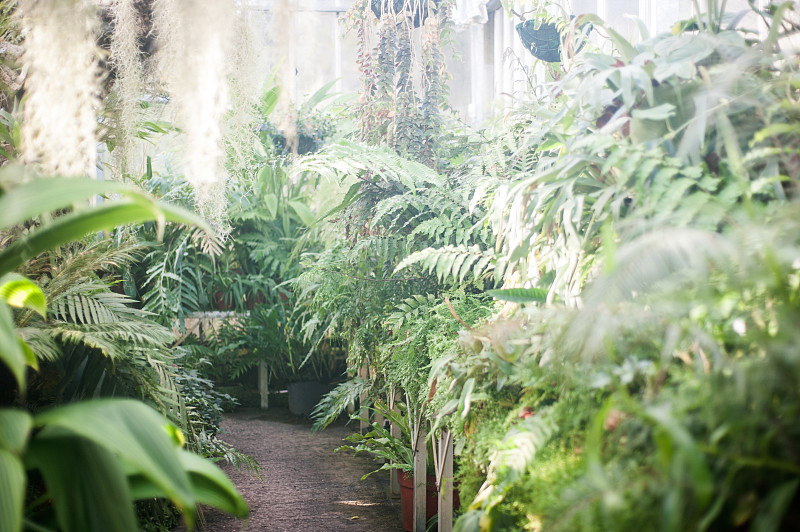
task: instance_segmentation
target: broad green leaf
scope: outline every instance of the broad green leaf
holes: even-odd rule
[[[7,450],[0,449],[0,530],[10,532],[18,532],[22,530],[22,523],[26,485],[25,469],[19,459]]]
[[[619,52],[622,58],[625,63],[630,63],[637,54],[637,50],[630,43],[627,39],[610,27],[606,26],[604,28],[607,33]]]
[[[463,409],[461,413],[461,418],[464,419],[468,416],[471,406],[472,398],[471,398],[473,389],[475,384],[475,378],[469,378],[466,382],[462,390],[460,401],[463,406]]]
[[[502,301],[507,301],[517,303],[545,302],[548,294],[547,290],[539,288],[510,288],[508,289],[498,289],[485,291],[487,294]]]
[[[759,510],[754,519],[750,530],[753,532],[776,532],[780,530],[784,515],[795,497],[795,494],[800,484],[800,480],[793,480],[784,483],[775,488],[770,492],[759,506]]]
[[[181,464],[189,472],[192,490],[198,503],[209,505],[241,518],[247,517],[249,511],[248,506],[228,477],[215,465],[209,461],[189,451],[181,450],[180,455]]]
[[[110,230],[120,225],[139,223],[155,220],[161,222],[166,220],[196,225],[208,229],[207,224],[203,220],[184,209],[164,204],[159,204],[144,196],[133,196],[129,199],[107,203],[95,208],[78,211],[59,217],[53,222],[15,241],[0,252],[0,275],[10,272],[31,258],[41,253],[55,248],[66,243],[80,239],[88,234],[99,231]]]
[[[262,110],[261,110],[264,116],[267,117],[270,115],[276,106],[279,99],[280,93],[280,87],[274,86],[265,93],[261,100]]]
[[[0,409],[0,448],[11,452],[18,455],[22,453],[27,443],[32,424],[32,418],[28,413],[22,410],[12,409]]]
[[[336,206],[316,220],[318,222],[328,218],[334,214],[344,210],[357,200],[358,194],[361,190],[362,185],[362,181],[356,181],[350,185],[350,186],[342,201]]]
[[[0,227],[9,227],[23,222],[43,213],[51,212],[61,208],[69,207],[73,204],[90,198],[96,195],[125,192],[136,192],[133,188],[114,181],[102,181],[84,178],[45,178],[32,181],[16,187],[0,196]]]
[[[39,286],[29,279],[19,274],[9,273],[0,278],[0,298],[3,298],[11,306],[17,308],[27,308],[39,313],[42,317],[46,317],[46,300],[44,294]]]
[[[174,444],[165,428],[167,421],[155,411],[143,404],[133,400],[94,400],[89,402],[77,403],[46,412],[35,417],[35,425],[45,427],[37,437],[44,438],[51,436],[61,437],[66,430],[101,445],[133,466],[144,476],[158,486],[167,497],[175,503],[184,514],[188,524],[193,527],[195,516],[195,501],[190,485],[188,475],[182,467],[177,453],[179,448]]]
[[[312,212],[306,205],[299,201],[292,200],[288,202],[291,207],[306,226],[311,227],[315,224],[315,218]]]
[[[645,120],[665,120],[675,115],[675,106],[669,103],[665,103],[654,107],[646,109],[634,109],[631,115],[635,118]]]
[[[312,109],[327,99],[334,95],[329,94],[330,89],[342,78],[337,78],[330,81],[324,85],[319,89],[304,103],[304,107]]]
[[[16,380],[21,391],[24,391],[26,387],[26,355],[20,343],[16,333],[12,315],[9,306],[2,300],[0,300],[0,361],[6,365]]]
[[[28,466],[38,469],[44,478],[49,496],[52,502],[60,528],[65,532],[135,532],[138,528],[129,488],[119,460],[105,447],[93,441],[68,435],[60,430],[61,436],[50,438],[35,438],[32,442],[26,459]]]
[[[278,199],[276,195],[272,193],[267,193],[269,194],[265,194],[264,199],[265,204],[272,219],[276,218],[278,210]]]

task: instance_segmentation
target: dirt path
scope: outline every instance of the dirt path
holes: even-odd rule
[[[292,531],[327,532],[352,531],[377,532],[402,530],[399,499],[392,499],[388,492],[388,474],[382,471],[360,482],[360,476],[378,467],[368,456],[353,457],[351,453],[333,451],[352,430],[340,422],[317,434],[310,434],[310,424],[295,417],[284,409],[243,409],[226,417],[222,424],[225,433],[222,438],[259,461],[263,468],[262,481],[227,465],[223,467],[249,504],[251,513],[248,521],[244,522],[214,510],[205,510],[206,530],[216,532]]]

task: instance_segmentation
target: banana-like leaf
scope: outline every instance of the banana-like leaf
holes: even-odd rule
[[[125,200],[110,202],[94,208],[71,213],[58,218],[53,222],[15,241],[0,252],[0,275],[10,272],[29,259],[45,251],[50,250],[69,242],[82,238],[88,234],[99,231],[110,230],[119,225],[138,223],[155,220],[161,222],[165,220],[196,225],[208,230],[207,224],[197,216],[181,208],[158,203],[144,196],[131,194],[131,197]]]
[[[135,532],[138,528],[127,481],[118,458],[104,446],[83,438],[76,437],[60,430],[61,436],[55,437],[36,438],[31,444],[26,460],[29,466],[39,469],[46,483],[60,529],[66,532]]]
[[[85,178],[47,178],[32,181],[14,188],[0,196],[0,227],[9,227],[23,222],[41,214],[72,206],[75,203],[88,199],[96,195],[105,195],[111,193],[135,193],[137,189],[112,181],[101,181]]]
[[[181,465],[189,472],[192,489],[198,503],[209,505],[241,518],[247,517],[249,510],[247,504],[238,492],[228,477],[215,465],[209,461],[189,451],[180,450]]]
[[[198,503],[214,507],[241,518],[247,517],[249,510],[247,504],[225,474],[215,465],[209,461],[191,452],[180,450],[180,463],[189,473],[192,491]],[[132,497],[137,500],[164,497],[165,495],[161,489],[146,478],[140,474],[134,473],[129,476]]]
[[[289,204],[303,223],[309,227],[312,227],[315,223],[316,219],[311,211],[306,205],[299,201],[291,200],[290,199]]]
[[[0,531],[17,532],[22,531],[22,521],[26,483],[25,470],[19,458],[10,452],[0,448]]]
[[[196,512],[196,500],[192,492],[189,476],[181,464],[178,445],[170,437],[166,427],[168,423],[162,416],[142,403],[132,400],[115,399],[111,400],[96,400],[74,404],[52,410],[36,416],[35,425],[44,427],[36,439],[63,438],[65,431],[92,441],[117,456],[158,487],[164,495],[174,502],[183,513],[190,528],[194,525]]]
[[[41,288],[29,279],[19,274],[9,273],[0,278],[0,298],[4,299],[10,306],[18,308],[26,308],[31,309],[38,313],[43,317],[46,317],[46,298]]]
[[[10,309],[4,300],[0,299],[0,361],[6,365],[16,380],[21,391],[24,391],[26,386],[26,355],[16,334],[12,315]]]
[[[18,455],[22,454],[26,446],[32,425],[32,418],[28,413],[22,410],[10,409],[0,409],[0,448],[11,452]]]
[[[19,457],[26,447],[32,424],[31,416],[22,410],[6,409],[0,409],[0,530],[14,532],[21,530],[26,484],[25,470]]]

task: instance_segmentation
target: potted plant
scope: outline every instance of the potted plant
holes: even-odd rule
[[[551,63],[561,62],[562,54],[562,42],[568,37],[567,32],[559,28],[559,24],[548,17],[538,17],[516,24],[516,30],[528,51],[538,59]],[[577,34],[573,45],[575,52],[580,51],[586,43],[586,38],[593,27],[591,23],[586,22],[580,26],[580,34]]]
[[[340,346],[327,340],[311,349],[301,361],[290,352],[284,377],[287,382],[289,409],[296,416],[309,417],[315,407],[325,395],[331,391],[334,383],[340,376],[346,372],[346,356]]]
[[[344,449],[353,450],[356,454],[367,451],[385,462],[379,468],[363,476],[361,480],[378,471],[393,469],[398,470],[398,482],[400,486],[400,496],[404,530],[409,531],[413,530],[414,480],[413,474],[414,464],[412,438],[407,406],[403,403],[397,403],[396,410],[390,410],[385,403],[377,402],[371,409],[383,415],[388,423],[393,423],[400,428],[400,437],[394,436],[388,428],[378,423],[352,415],[351,419],[365,422],[372,428],[366,434],[354,433],[345,439],[355,445],[345,445],[337,448],[336,452]],[[426,522],[438,513],[438,493],[435,476],[432,470],[434,461],[432,447],[429,442],[427,446],[428,460],[427,458],[428,470],[426,478]]]

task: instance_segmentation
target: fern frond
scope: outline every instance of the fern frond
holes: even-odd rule
[[[436,303],[437,299],[432,294],[422,295],[416,294],[411,297],[405,299],[397,305],[394,312],[386,319],[386,324],[394,330],[400,330],[403,325],[416,318],[429,306]]]
[[[104,355],[112,359],[120,359],[125,357],[132,351],[138,349],[162,349],[175,338],[170,330],[153,322],[142,320],[132,320],[109,323],[85,324],[76,324],[61,322],[57,322],[44,326],[43,330],[49,331],[50,335],[60,341],[75,345],[82,345],[100,350]]]
[[[72,286],[50,301],[51,311],[55,319],[67,322],[86,324],[103,323],[111,323],[138,317],[145,318],[151,314],[131,306],[135,301],[122,294],[111,292],[103,282],[95,279],[88,279]]]
[[[377,181],[385,184],[396,183],[409,190],[414,190],[427,185],[438,187],[444,186],[444,179],[434,170],[420,163],[403,158],[386,146],[375,147],[348,141],[341,141],[312,156],[300,160],[293,173],[313,172],[324,178],[334,181],[339,181],[344,178],[366,172],[377,177]]]
[[[324,396],[311,413],[311,418],[315,420],[314,424],[312,428],[312,432],[316,432],[324,429],[337,419],[346,409],[348,405],[358,400],[361,396],[372,388],[374,382],[357,377],[340,384],[330,392]]]
[[[61,347],[49,331],[37,326],[33,327],[22,327],[17,329],[17,331],[36,355],[37,359],[51,362],[60,358],[62,354]]]
[[[481,250],[478,246],[455,246],[449,245],[442,248],[429,248],[413,253],[402,260],[395,269],[396,273],[417,264],[426,272],[435,274],[440,281],[450,278],[462,282],[470,272],[477,279],[493,269],[497,260],[493,253]]]

